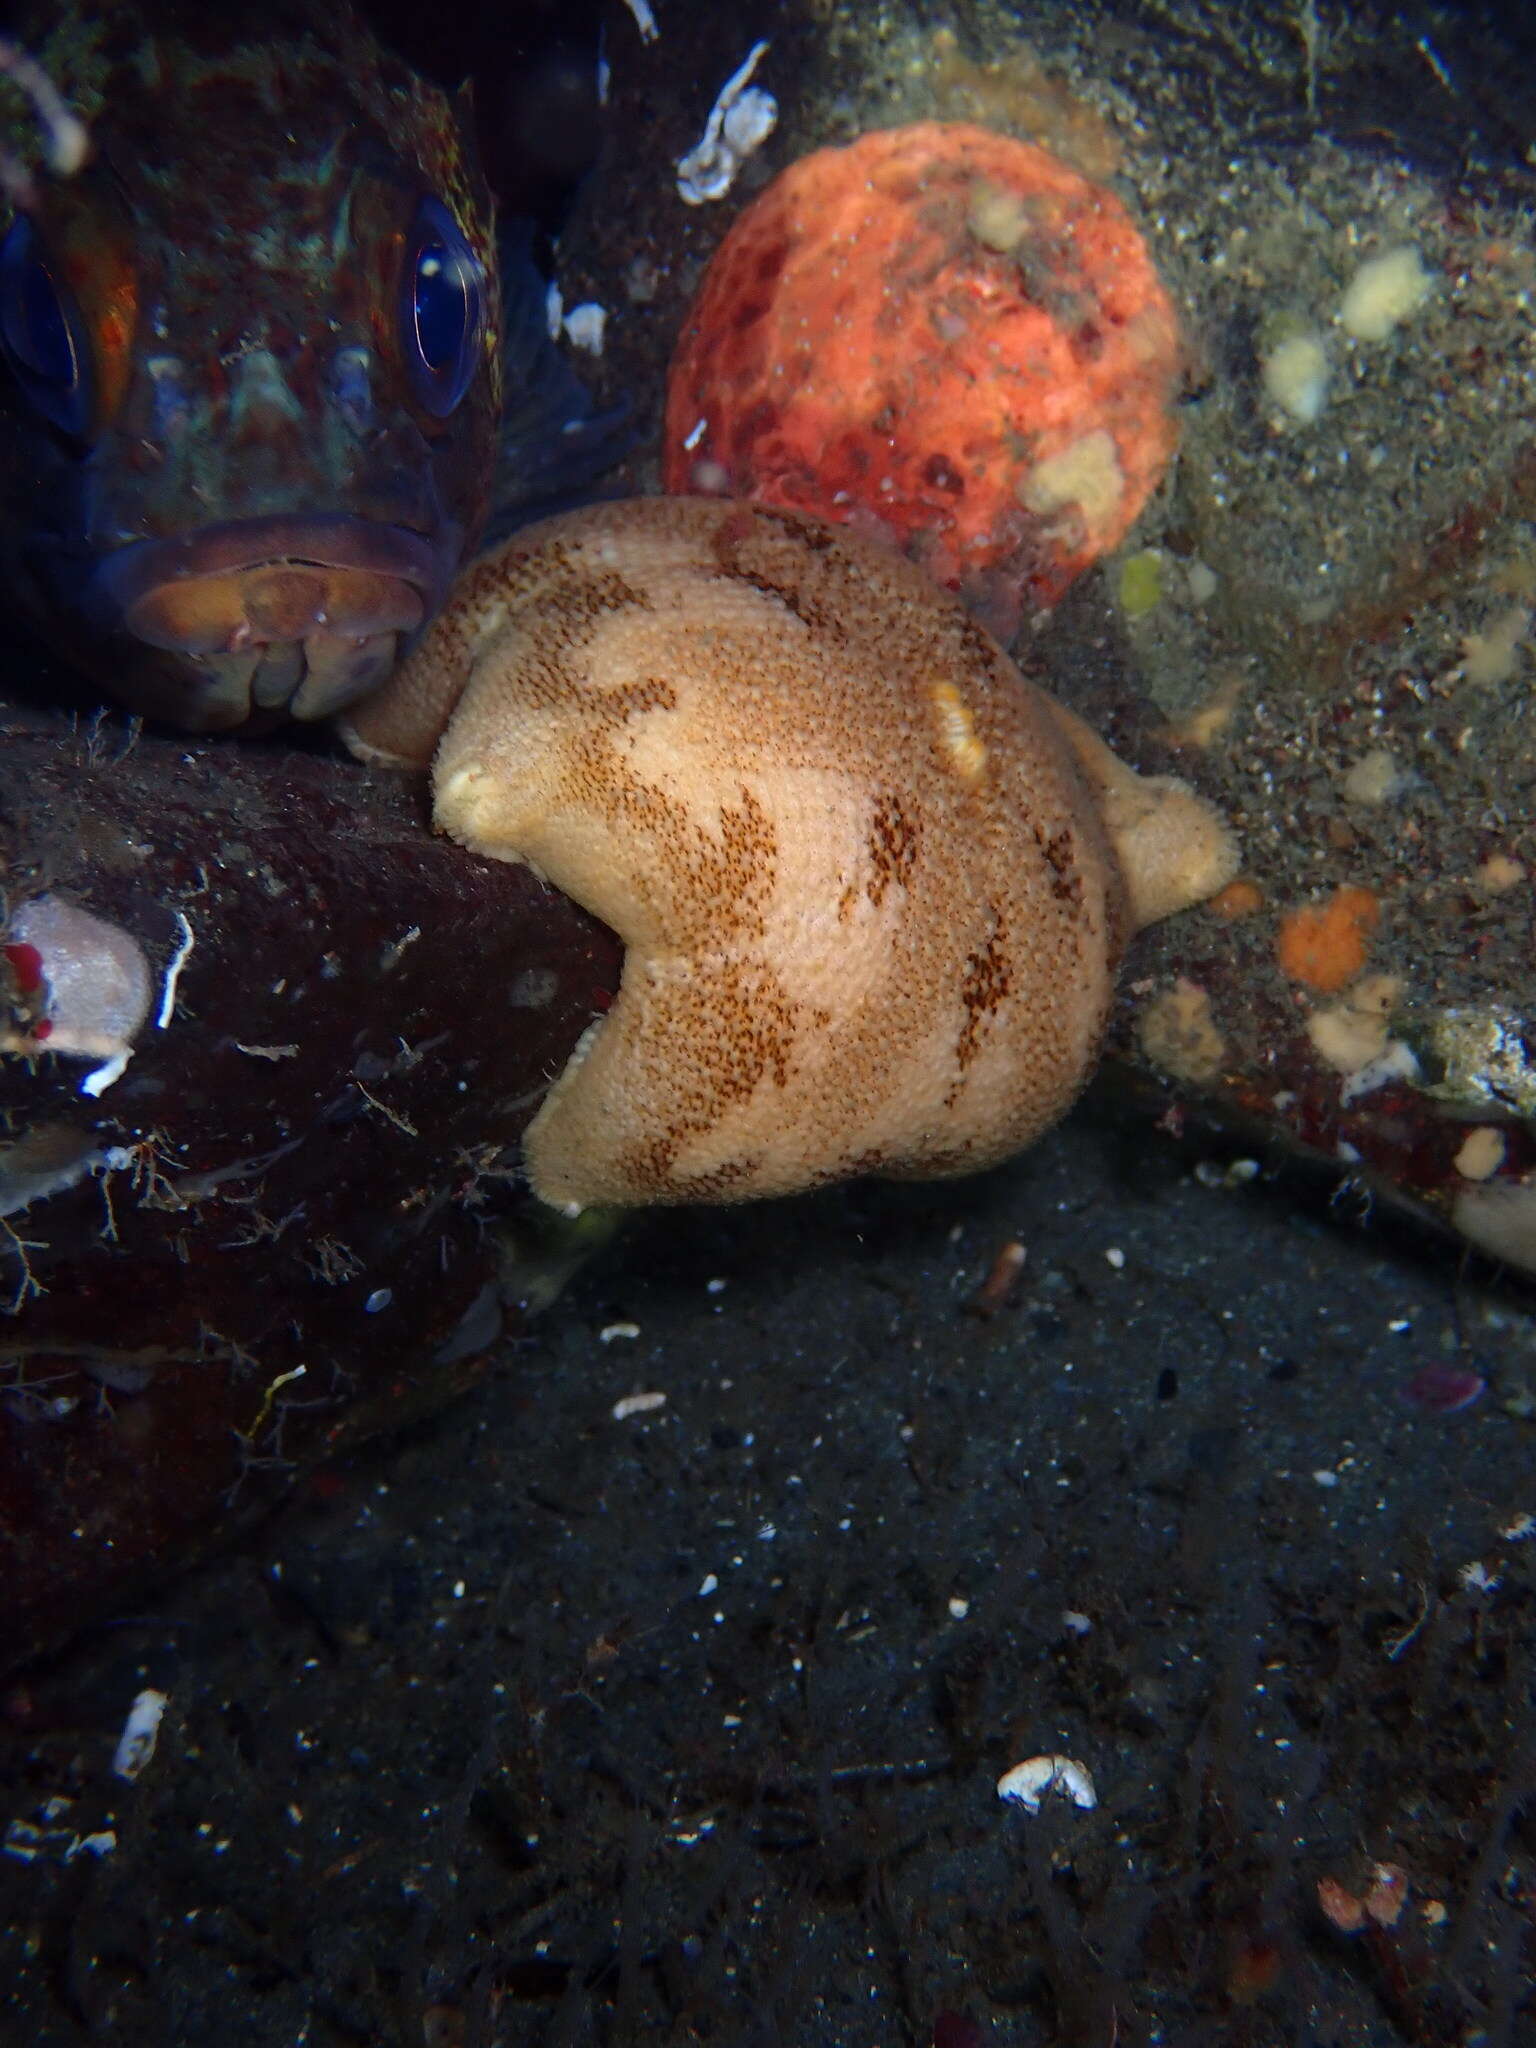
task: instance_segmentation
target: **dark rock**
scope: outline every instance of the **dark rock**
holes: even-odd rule
[[[10,918],[41,896],[85,910],[141,947],[153,979],[150,1006],[124,1071],[93,1096],[80,1086],[104,1061],[47,1052],[49,1017],[62,1003],[26,952],[8,962],[8,1038],[26,1048],[0,1066],[0,1309],[0,1662],[11,1664],[133,1596],[157,1570],[197,1554],[282,1492],[295,1472],[369,1431],[398,1425],[473,1380],[502,1325],[491,1215],[514,1198],[518,1135],[582,1029],[617,987],[616,939],[522,869],[478,860],[430,833],[422,786],[290,745],[208,745],[11,713],[0,730],[0,846]],[[166,973],[189,934],[192,945],[168,991]]]

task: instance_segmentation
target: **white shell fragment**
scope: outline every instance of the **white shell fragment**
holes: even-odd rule
[[[114,1754],[112,1769],[116,1775],[129,1781],[136,1780],[154,1757],[161,1720],[168,1702],[168,1694],[147,1687],[137,1695],[132,1703]]]
[[[184,913],[178,910],[175,915],[178,929],[178,942],[172,957],[166,967],[160,1003],[156,1015],[156,1028],[163,1030],[169,1028],[175,1013],[178,985],[182,970],[195,945],[195,936],[191,925]]]
[[[1340,1093],[1341,1103],[1346,1106],[1362,1097],[1396,1081],[1416,1082],[1420,1075],[1419,1061],[1409,1045],[1400,1038],[1388,1042],[1380,1054],[1343,1080]]]
[[[580,303],[564,315],[562,324],[565,334],[572,345],[594,356],[600,356],[603,352],[607,312],[602,305],[594,301]]]
[[[1080,1762],[1061,1755],[1039,1755],[1015,1765],[997,1781],[998,1797],[1022,1806],[1029,1814],[1038,1814],[1042,1798],[1053,1791],[1069,1798],[1081,1809],[1090,1810],[1097,1806],[1097,1796],[1089,1771]]]
[[[613,1419],[621,1422],[636,1416],[658,1411],[666,1405],[667,1395],[661,1391],[635,1393],[621,1398],[614,1403],[611,1412]]]
[[[749,85],[750,78],[770,45],[760,40],[725,84],[711,110],[700,142],[677,162],[677,190],[686,204],[698,205],[727,196],[745,159],[765,141],[777,124],[778,104],[770,93]]]
[[[71,1827],[67,1820],[73,1801],[54,1794],[37,1809],[34,1821],[18,1816],[7,1824],[0,1853],[28,1864],[46,1861],[67,1864],[86,1853],[99,1859],[114,1852],[118,1842],[115,1830],[103,1829],[82,1836]]]
[[[82,1092],[96,1096],[122,1074],[150,1008],[151,976],[148,961],[137,940],[128,931],[54,895],[43,895],[20,905],[4,934],[6,945],[32,947],[38,956],[47,999],[43,1019],[33,1026],[29,1037],[11,1032],[0,1035],[0,1050],[32,1055],[41,1051],[102,1061],[80,1084]]]

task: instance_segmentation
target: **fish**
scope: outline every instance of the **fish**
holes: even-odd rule
[[[431,620],[486,526],[499,473],[514,465],[513,500],[601,466],[610,424],[554,350],[543,321],[544,291],[526,231],[513,234],[503,266],[492,196],[478,160],[469,92],[442,90],[385,48],[349,5],[296,0],[208,7],[205,0],[71,0],[18,35],[88,127],[89,160],[71,177],[34,173],[0,240],[0,492],[0,579],[45,640],[126,708],[189,732],[254,731],[328,718],[376,690]],[[0,129],[0,144],[24,157],[27,118],[19,98]]]

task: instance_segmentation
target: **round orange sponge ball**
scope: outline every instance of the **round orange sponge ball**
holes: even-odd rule
[[[996,631],[1011,632],[1024,605],[1050,606],[1087,565],[1121,540],[1163,474],[1177,440],[1173,407],[1184,363],[1177,318],[1143,240],[1117,197],[1042,149],[971,124],[925,123],[866,134],[847,147],[820,150],[787,168],[741,213],[711,262],[685,324],[669,372],[663,475],[668,492],[713,492],[811,512],[885,536],[966,597]]]

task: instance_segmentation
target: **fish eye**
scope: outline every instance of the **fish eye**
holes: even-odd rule
[[[65,433],[83,438],[89,430],[92,400],[88,353],[75,300],[53,274],[38,233],[25,215],[16,216],[0,245],[0,347],[25,395],[37,411]]]
[[[400,305],[401,341],[408,373],[419,402],[433,415],[446,418],[460,404],[472,381],[479,358],[485,311],[485,289],[483,268],[446,208],[435,198],[421,200],[407,244]]]

